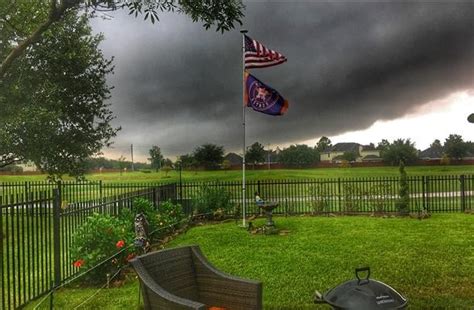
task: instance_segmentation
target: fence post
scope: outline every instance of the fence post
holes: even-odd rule
[[[153,193],[152,191],[153,195],[153,201],[155,208],[158,206],[157,199],[157,195],[156,190],[157,192],[157,187],[155,187],[157,186],[153,187]]]
[[[339,212],[341,212],[342,208],[341,195],[342,197],[341,192],[341,179],[339,178],[337,179],[338,189],[338,200]]]
[[[465,212],[466,201],[465,190],[465,175],[460,175],[461,199],[461,212]]]
[[[427,210],[426,192],[426,176],[422,176],[422,201],[423,209],[426,210]]]
[[[54,257],[54,282],[55,286],[59,286],[61,282],[61,268],[60,263],[61,265],[60,248],[60,220],[61,198],[61,193],[58,187],[57,189],[53,189],[53,235]]]

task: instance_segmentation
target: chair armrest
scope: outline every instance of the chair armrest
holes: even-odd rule
[[[183,309],[206,310],[207,308],[204,304],[179,297],[167,291],[155,282],[151,276],[147,271],[139,259],[134,259],[130,261],[140,280],[145,309],[173,309],[179,310]]]
[[[221,306],[230,309],[262,309],[262,283],[257,281],[240,278],[223,272],[212,266],[202,253],[198,247],[192,247],[194,263],[201,301],[208,305]]]

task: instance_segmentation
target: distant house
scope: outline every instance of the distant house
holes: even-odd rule
[[[320,162],[339,162],[343,160],[343,155],[346,153],[354,153],[356,156],[356,162],[378,162],[382,160],[380,157],[380,153],[374,146],[368,145],[362,145],[358,143],[348,142],[350,143],[338,143],[324,151],[320,155]]]
[[[18,164],[15,166],[21,167],[23,172],[33,172],[38,171],[37,167],[33,162],[29,161],[25,162],[20,164]]]
[[[242,165],[242,157],[239,155],[235,153],[228,153],[228,154],[224,156],[224,160],[228,160],[231,166],[240,165]]]
[[[444,149],[441,147],[430,147],[424,150],[419,153],[419,158],[423,160],[441,160],[443,157],[444,153]]]

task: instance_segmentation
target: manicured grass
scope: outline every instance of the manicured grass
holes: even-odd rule
[[[253,170],[248,166],[246,173],[247,180],[282,179],[336,178],[367,177],[380,177],[399,176],[398,167],[378,167],[356,168],[331,168],[297,169],[261,170]],[[101,180],[111,182],[136,183],[149,182],[174,182],[179,180],[179,173],[175,171],[170,171],[166,177],[164,172],[152,172],[150,173],[138,172],[114,173],[89,174],[85,177],[90,180]],[[466,165],[462,166],[407,166],[406,170],[409,176],[432,175],[447,175],[474,174],[474,165]],[[183,181],[210,181],[214,180],[227,181],[240,181],[242,177],[241,170],[234,170],[230,171],[182,171],[182,177]],[[16,176],[0,175],[0,182],[35,181],[40,181],[45,180],[46,175]]]
[[[354,268],[362,266],[370,266],[372,277],[392,286],[408,298],[411,309],[443,308],[471,309],[474,304],[474,240],[472,236],[474,216],[465,214],[435,214],[430,219],[424,220],[397,218],[376,218],[359,216],[333,217],[278,217],[274,219],[279,228],[289,230],[289,235],[252,235],[232,223],[206,225],[193,228],[170,243],[169,247],[191,244],[198,244],[211,262],[218,268],[231,274],[262,281],[264,286],[264,305],[266,309],[313,309],[312,296],[315,289],[325,291],[343,282],[354,278]],[[136,282],[131,282],[121,288],[104,290],[85,307],[91,309],[104,308],[108,309],[135,308],[138,303]],[[55,305],[66,308],[78,304],[94,291],[92,290],[63,290],[55,295]],[[256,226],[263,225],[264,219],[255,220]]]

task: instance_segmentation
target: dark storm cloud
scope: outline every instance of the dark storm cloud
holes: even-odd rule
[[[288,63],[267,69],[253,70],[253,74],[278,90],[290,101],[289,111],[284,117],[271,117],[251,111],[247,112],[247,141],[277,144],[294,142],[366,128],[377,120],[400,117],[419,105],[444,96],[455,91],[474,88],[474,2],[438,3],[295,3],[279,2],[275,3],[248,3],[244,25],[252,37],[287,56]],[[95,30],[104,32],[106,39],[103,46],[106,55],[116,55],[116,73],[110,80],[116,88],[113,93],[113,109],[123,130],[117,140],[117,146],[130,143],[145,145],[158,144],[166,154],[180,154],[191,151],[195,146],[208,142],[224,145],[228,150],[240,150],[242,145],[241,106],[241,38],[238,30],[222,35],[193,24],[186,16],[171,14],[164,15],[160,23],[154,25],[119,14],[112,21],[95,23]]]

